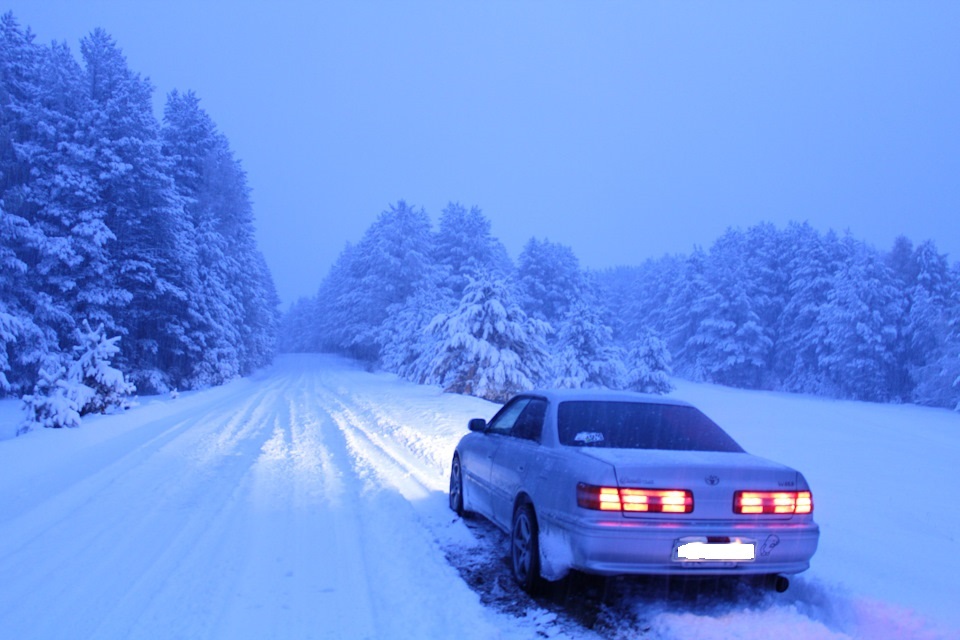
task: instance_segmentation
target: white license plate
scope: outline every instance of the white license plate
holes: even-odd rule
[[[728,562],[735,561],[742,562],[755,560],[756,554],[756,544],[752,541],[733,540],[729,542],[710,542],[705,539],[686,539],[677,541],[674,546],[673,560],[680,562],[700,562],[721,561]]]

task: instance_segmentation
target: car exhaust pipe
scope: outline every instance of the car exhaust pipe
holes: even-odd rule
[[[776,575],[773,583],[773,587],[777,593],[783,593],[787,591],[790,585],[789,577],[782,575]]]

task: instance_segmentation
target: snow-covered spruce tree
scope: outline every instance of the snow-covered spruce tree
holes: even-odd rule
[[[491,236],[491,223],[478,207],[466,208],[458,203],[449,203],[441,213],[438,228],[434,240],[434,261],[444,272],[443,285],[449,288],[455,299],[460,299],[470,276],[482,271],[501,274],[505,276],[511,272],[513,268],[506,250],[497,238]]]
[[[232,152],[225,136],[220,133],[193,93],[181,94],[175,91],[168,95],[162,132],[163,152],[169,160],[177,192],[182,201],[188,224],[193,230],[192,243],[183,246],[184,264],[183,283],[190,296],[185,306],[185,331],[179,343],[172,345],[170,373],[177,385],[191,387],[215,385],[264,365],[272,358],[279,319],[276,309],[278,303],[271,276],[255,243],[252,208],[245,173]]]
[[[766,367],[766,356],[772,345],[771,340],[765,335],[757,315],[752,308],[751,300],[737,283],[731,282],[729,288],[720,288],[711,295],[698,303],[703,316],[694,335],[689,338],[685,346],[685,357],[693,359],[696,378],[733,386],[756,388],[760,386]]]
[[[897,286],[903,294],[904,312],[897,320],[898,338],[894,347],[894,365],[889,383],[892,396],[904,400],[915,400],[914,390],[921,378],[930,383],[929,375],[933,370],[927,365],[940,361],[945,352],[943,348],[949,341],[951,332],[949,306],[951,295],[949,267],[946,255],[940,254],[932,241],[925,241],[914,250],[910,241],[902,237],[897,239],[891,252],[884,256],[886,264],[895,277]],[[923,405],[929,402],[917,400]]]
[[[906,282],[906,302],[908,310],[903,319],[902,336],[898,357],[899,365],[908,367],[910,386],[909,400],[919,404],[945,407],[960,410],[960,262],[949,268],[946,263],[946,257],[936,252],[932,242],[925,242],[913,252],[912,247],[907,257],[908,264],[894,269]],[[887,255],[887,263],[891,264],[891,256]]]
[[[757,277],[749,266],[749,243],[742,232],[731,229],[715,242],[707,258],[705,276],[709,289],[698,299],[691,302],[691,311],[699,320],[692,335],[687,338],[682,352],[688,369],[695,378],[739,387],[756,388],[762,386],[767,370],[768,358],[773,342],[756,309],[765,297],[758,294]]]
[[[159,125],[153,113],[152,85],[127,67],[126,59],[111,37],[101,29],[97,29],[81,41],[81,51],[85,65],[85,81],[91,106],[86,126],[97,142],[95,164],[100,201],[103,205],[106,223],[117,238],[111,246],[112,268],[110,284],[129,294],[129,302],[110,309],[125,335],[119,360],[133,380],[146,384],[167,376],[173,357],[183,346],[187,320],[184,313],[190,289],[189,274],[193,230],[187,219],[172,177],[169,159],[162,154]]]
[[[320,350],[314,342],[314,332],[318,314],[316,299],[312,297],[301,297],[293,303],[283,315],[281,320],[278,337],[278,350],[283,353],[307,353]]]
[[[79,412],[81,416],[93,413],[103,413],[116,408],[125,408],[127,404],[127,397],[136,391],[136,387],[125,379],[124,374],[112,365],[112,361],[120,351],[119,345],[120,335],[107,339],[103,324],[92,330],[85,319],[76,335],[78,343],[73,349],[74,358],[67,370],[67,380],[89,388],[91,393],[84,393],[85,398],[78,398]]]
[[[0,297],[0,398],[12,388],[6,374],[10,369],[11,350],[17,345],[19,335],[23,332],[22,321],[15,315],[7,311],[3,299]]]
[[[49,296],[49,303],[59,309],[58,317],[50,321],[61,341],[77,330],[75,318],[85,318],[115,333],[120,330],[110,309],[122,306],[129,300],[125,292],[115,287],[111,275],[111,244],[117,239],[106,223],[106,214],[98,187],[99,169],[95,160],[99,141],[88,128],[93,104],[85,89],[83,71],[66,44],[54,44],[42,50],[40,70],[41,89],[30,112],[38,134],[31,158],[35,177],[28,200],[32,205],[31,227],[44,238],[36,253],[36,263],[30,274],[32,291]]]
[[[608,311],[615,340],[622,344],[629,344],[637,335],[642,335],[650,328],[655,328],[662,336],[668,323],[666,319],[671,301],[681,286],[681,273],[685,267],[685,259],[680,256],[665,256],[657,260],[649,259],[639,266],[629,267],[619,267],[595,273],[595,278],[598,283],[600,295]]]
[[[81,420],[79,409],[79,404],[89,392],[87,388],[79,389],[75,383],[70,383],[67,379],[67,371],[62,362],[59,354],[49,354],[44,359],[32,394],[22,396],[22,403],[27,417],[18,429],[17,434],[21,435],[37,428],[71,428],[80,426]]]
[[[643,393],[664,394],[672,390],[673,386],[669,379],[671,372],[670,364],[671,359],[665,342],[658,337],[653,331],[648,329],[643,332],[638,338],[631,343],[626,359],[626,367],[625,388]]]
[[[458,302],[447,287],[442,285],[431,286],[425,283],[403,302],[391,306],[387,317],[382,324],[378,340],[382,346],[379,365],[385,370],[396,373],[406,379],[422,384],[429,376],[430,368],[435,352],[436,337],[428,328],[435,317],[455,309]]]
[[[40,71],[41,48],[35,45],[31,32],[22,30],[12,14],[7,13],[0,18],[0,395],[21,393],[32,388],[36,380],[36,372],[46,355],[58,349],[55,330],[45,324],[48,318],[59,318],[62,314],[47,294],[39,296],[32,285],[33,272],[31,268],[45,252],[46,243],[43,233],[33,225],[34,204],[31,195],[37,176],[32,159],[40,153],[38,123],[33,109],[41,90]]]
[[[894,365],[894,347],[897,336],[897,321],[903,314],[903,297],[893,284],[892,275],[875,250],[849,237],[842,241],[848,256],[842,268],[835,276],[833,288],[828,294],[826,303],[821,307],[816,326],[818,337],[817,345],[818,365],[822,378],[821,394],[861,400],[886,401],[891,399],[889,382]]]
[[[548,357],[545,340],[550,328],[546,323],[528,317],[514,300],[514,295],[508,283],[485,274],[478,274],[476,279],[471,278],[456,309],[451,312],[438,315],[430,324],[429,329],[437,339],[426,382],[440,384],[446,391],[469,394],[495,401],[502,402],[517,392],[538,386],[548,369]]]
[[[696,361],[695,356],[688,356],[687,345],[691,337],[695,335],[706,313],[700,301],[714,294],[713,286],[708,282],[707,275],[708,269],[706,253],[698,246],[675,272],[677,278],[676,283],[669,295],[663,313],[663,336],[671,353],[675,355],[675,361],[679,375],[696,377],[695,365]]]
[[[182,95],[175,91],[167,96],[161,134],[163,155],[168,159],[176,190],[182,201],[186,218],[193,232],[182,250],[187,257],[184,278],[189,295],[183,307],[187,322],[180,344],[173,345],[168,371],[170,385],[181,388],[201,387],[220,383],[239,374],[238,302],[232,299],[226,280],[232,266],[227,261],[228,252],[224,238],[217,228],[217,216],[211,209],[210,191],[217,181],[209,179],[210,169],[216,161],[217,135],[213,122],[199,106],[199,101],[193,93]]]
[[[50,427],[54,428],[79,426],[81,416],[93,413],[104,413],[112,409],[126,407],[127,397],[135,391],[135,386],[126,381],[122,372],[112,366],[111,360],[121,351],[117,345],[120,337],[107,338],[102,324],[93,330],[84,319],[75,336],[77,343],[73,348],[72,359],[64,364],[59,357],[52,355],[46,358],[33,394],[23,398],[28,417],[20,431],[24,432],[36,427]]]
[[[835,282],[835,275],[843,263],[843,253],[840,242],[834,233],[820,234],[808,224],[793,224],[786,229],[784,242],[790,255],[786,265],[788,296],[778,324],[777,332],[779,336],[774,363],[774,367],[783,389],[796,392],[820,393],[822,376],[817,352],[820,311],[827,301]]]
[[[336,349],[355,358],[376,363],[382,347],[380,329],[392,305],[403,303],[417,288],[432,264],[433,242],[430,219],[422,208],[416,209],[400,201],[381,214],[356,246],[348,248],[348,256],[340,262],[332,300],[323,299],[322,304],[332,305],[331,316],[335,320],[333,328],[340,336]]]
[[[527,314],[555,326],[559,324],[574,302],[581,299],[586,293],[586,286],[578,260],[572,250],[567,246],[545,240],[531,238],[525,245],[518,259],[518,274],[522,305]]]
[[[604,323],[596,301],[577,300],[571,303],[561,321],[553,347],[555,354],[552,360],[553,386],[564,388],[603,388],[616,389],[623,388],[626,372],[621,349],[614,344],[611,329]]]

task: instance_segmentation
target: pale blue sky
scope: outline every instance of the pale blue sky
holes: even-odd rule
[[[960,2],[505,2],[367,2],[148,0],[8,0],[4,5],[43,42],[65,40],[77,53],[80,38],[99,25],[123,48],[131,68],[155,82],[158,113],[169,90],[194,90],[244,163],[253,192],[259,239],[285,304],[313,292],[346,242],[357,240],[379,213],[400,198],[424,207],[435,218],[450,199],[482,208],[514,257],[533,235],[571,245],[586,267],[614,266],[709,245],[727,227],[806,220],[819,229],[846,230],[884,249],[901,233],[918,242],[930,238],[955,261],[960,255]]]

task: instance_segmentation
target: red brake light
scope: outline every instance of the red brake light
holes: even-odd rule
[[[810,514],[813,510],[812,494],[808,491],[737,491],[734,495],[733,509],[736,514]]]
[[[579,483],[577,489],[577,501],[579,506],[588,509],[607,511],[645,512],[650,513],[689,513],[693,511],[693,494],[688,490],[673,490],[601,487]]]

